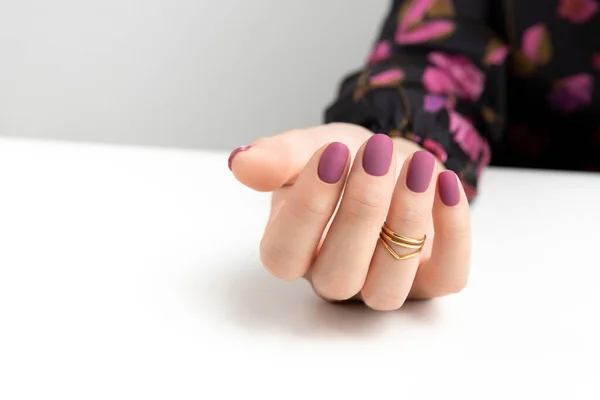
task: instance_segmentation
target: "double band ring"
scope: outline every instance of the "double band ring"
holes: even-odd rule
[[[384,223],[381,230],[379,240],[390,254],[397,260],[405,260],[416,256],[421,253],[426,239],[426,235],[421,239],[413,239],[399,234],[393,231]],[[416,250],[408,254],[400,255],[391,247],[391,243],[407,249],[414,249]]]

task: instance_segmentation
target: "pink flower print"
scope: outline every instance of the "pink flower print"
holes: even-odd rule
[[[423,106],[425,110],[433,113],[441,110],[446,107],[447,100],[445,96],[438,95],[432,94],[427,94],[424,98],[424,106]]]
[[[447,162],[448,157],[446,152],[442,145],[430,139],[426,139],[423,143],[423,147],[430,152],[435,156],[443,163]]]
[[[399,26],[400,30],[404,31],[408,31],[409,29],[422,22],[427,12],[431,7],[434,4],[435,0],[413,0],[409,5],[401,19]]]
[[[477,172],[478,176],[482,171],[491,161],[491,150],[487,142],[477,131],[469,121],[460,114],[452,110],[449,112],[450,120],[450,131],[453,135],[455,140],[472,161],[476,163],[480,162]]]
[[[489,49],[484,59],[484,64],[489,65],[499,65],[503,64],[509,52],[508,46],[504,45],[498,45]]]
[[[593,77],[588,74],[579,74],[564,78],[557,83],[549,96],[549,102],[552,108],[568,112],[572,112],[581,107],[589,105],[591,103],[593,91]]]
[[[600,53],[597,53],[593,55],[592,62],[594,68],[596,69],[600,69]]]
[[[423,21],[428,12],[433,11],[432,7],[436,6],[437,11],[448,14],[453,12],[453,6],[450,0],[414,0],[404,4],[408,5],[400,11],[400,22],[398,25],[395,37],[396,42],[400,44],[409,44],[422,43],[445,38],[450,35],[455,31],[455,25],[452,21],[441,19],[435,19],[428,21]]]
[[[430,92],[436,94],[453,95],[461,99],[472,101],[478,100],[483,90],[485,78],[483,73],[465,57],[461,56],[451,56],[444,53],[435,52],[429,54],[429,60],[433,65],[426,68],[422,79],[424,87]]]
[[[455,94],[458,90],[454,81],[445,71],[440,68],[434,67],[427,67],[424,72],[422,79],[424,87],[430,92],[438,94]]]
[[[454,22],[445,20],[434,20],[422,24],[410,30],[406,30],[398,29],[395,38],[397,43],[402,44],[408,44],[423,43],[443,39],[451,35],[455,30],[455,26]]]
[[[383,41],[378,43],[377,43],[374,49],[369,58],[368,62],[369,66],[378,62],[383,61],[387,59],[391,56],[391,43],[388,41]]]
[[[552,46],[551,46],[549,33],[545,25],[541,24],[537,24],[527,29],[524,33],[522,40],[522,46],[524,54],[537,65],[541,65],[546,64],[550,60],[552,53]]]
[[[514,52],[513,57],[513,68],[515,73],[522,76],[528,76],[534,73],[539,66],[547,64],[551,60],[553,52],[553,47],[549,31],[544,24],[540,23],[525,30],[522,39],[521,49]]]
[[[403,79],[405,75],[403,71],[399,68],[395,68],[373,75],[370,79],[370,84],[377,86],[385,86],[392,85],[400,83]]]
[[[587,22],[595,16],[598,11],[599,7],[597,0],[561,0],[559,5],[558,12],[559,16],[575,24],[581,24]]]
[[[453,109],[456,105],[456,99],[453,97],[449,97],[441,95],[433,94],[426,94],[424,98],[423,108],[427,111],[433,113],[437,112],[443,109]]]

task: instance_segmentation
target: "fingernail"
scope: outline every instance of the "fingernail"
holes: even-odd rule
[[[456,174],[452,171],[444,171],[439,175],[438,182],[440,196],[442,201],[445,205],[450,207],[457,205],[460,201],[460,195],[457,178]]]
[[[347,163],[349,154],[349,150],[346,145],[338,142],[334,142],[327,146],[322,155],[318,167],[318,177],[324,182],[330,184],[337,183],[341,178],[345,170]]]
[[[423,193],[428,189],[432,176],[435,164],[435,160],[432,154],[426,151],[419,151],[414,153],[408,169],[407,178],[407,187],[412,191],[416,193]]]
[[[369,175],[376,176],[382,176],[387,174],[391,164],[393,152],[393,142],[389,136],[382,134],[374,134],[368,141],[365,147],[363,158],[363,168]]]
[[[232,167],[232,162],[235,156],[239,153],[247,150],[251,148],[253,146],[247,145],[249,146],[243,146],[239,147],[232,151],[232,152],[229,157],[228,162],[228,166],[231,171]]]

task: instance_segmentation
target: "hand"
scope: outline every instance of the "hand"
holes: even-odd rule
[[[390,140],[387,136],[375,135],[361,127],[348,124],[330,124],[309,129],[292,131],[274,137],[259,139],[248,149],[233,152],[229,167],[240,182],[258,191],[273,191],[271,212],[261,244],[260,251],[263,264],[274,276],[287,280],[293,280],[305,276],[311,283],[316,293],[327,300],[360,299],[373,309],[391,310],[400,308],[407,298],[433,298],[461,291],[467,283],[470,260],[470,219],[468,202],[456,175],[449,170],[437,175],[443,168],[429,152],[421,151],[418,145],[403,139]],[[404,260],[396,260],[379,240],[381,227],[385,221],[393,231],[417,240],[427,235],[424,248],[418,256]],[[405,255],[415,251],[391,244],[398,255]]]

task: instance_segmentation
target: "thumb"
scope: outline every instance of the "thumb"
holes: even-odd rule
[[[348,124],[330,124],[307,129],[289,131],[276,136],[257,139],[249,146],[240,147],[232,152],[229,158],[229,166],[235,177],[243,184],[258,191],[273,191],[287,184],[293,183],[308,161],[319,148],[331,142],[338,141],[345,143],[350,148],[351,154],[355,154],[359,147],[372,133],[361,127]]]

